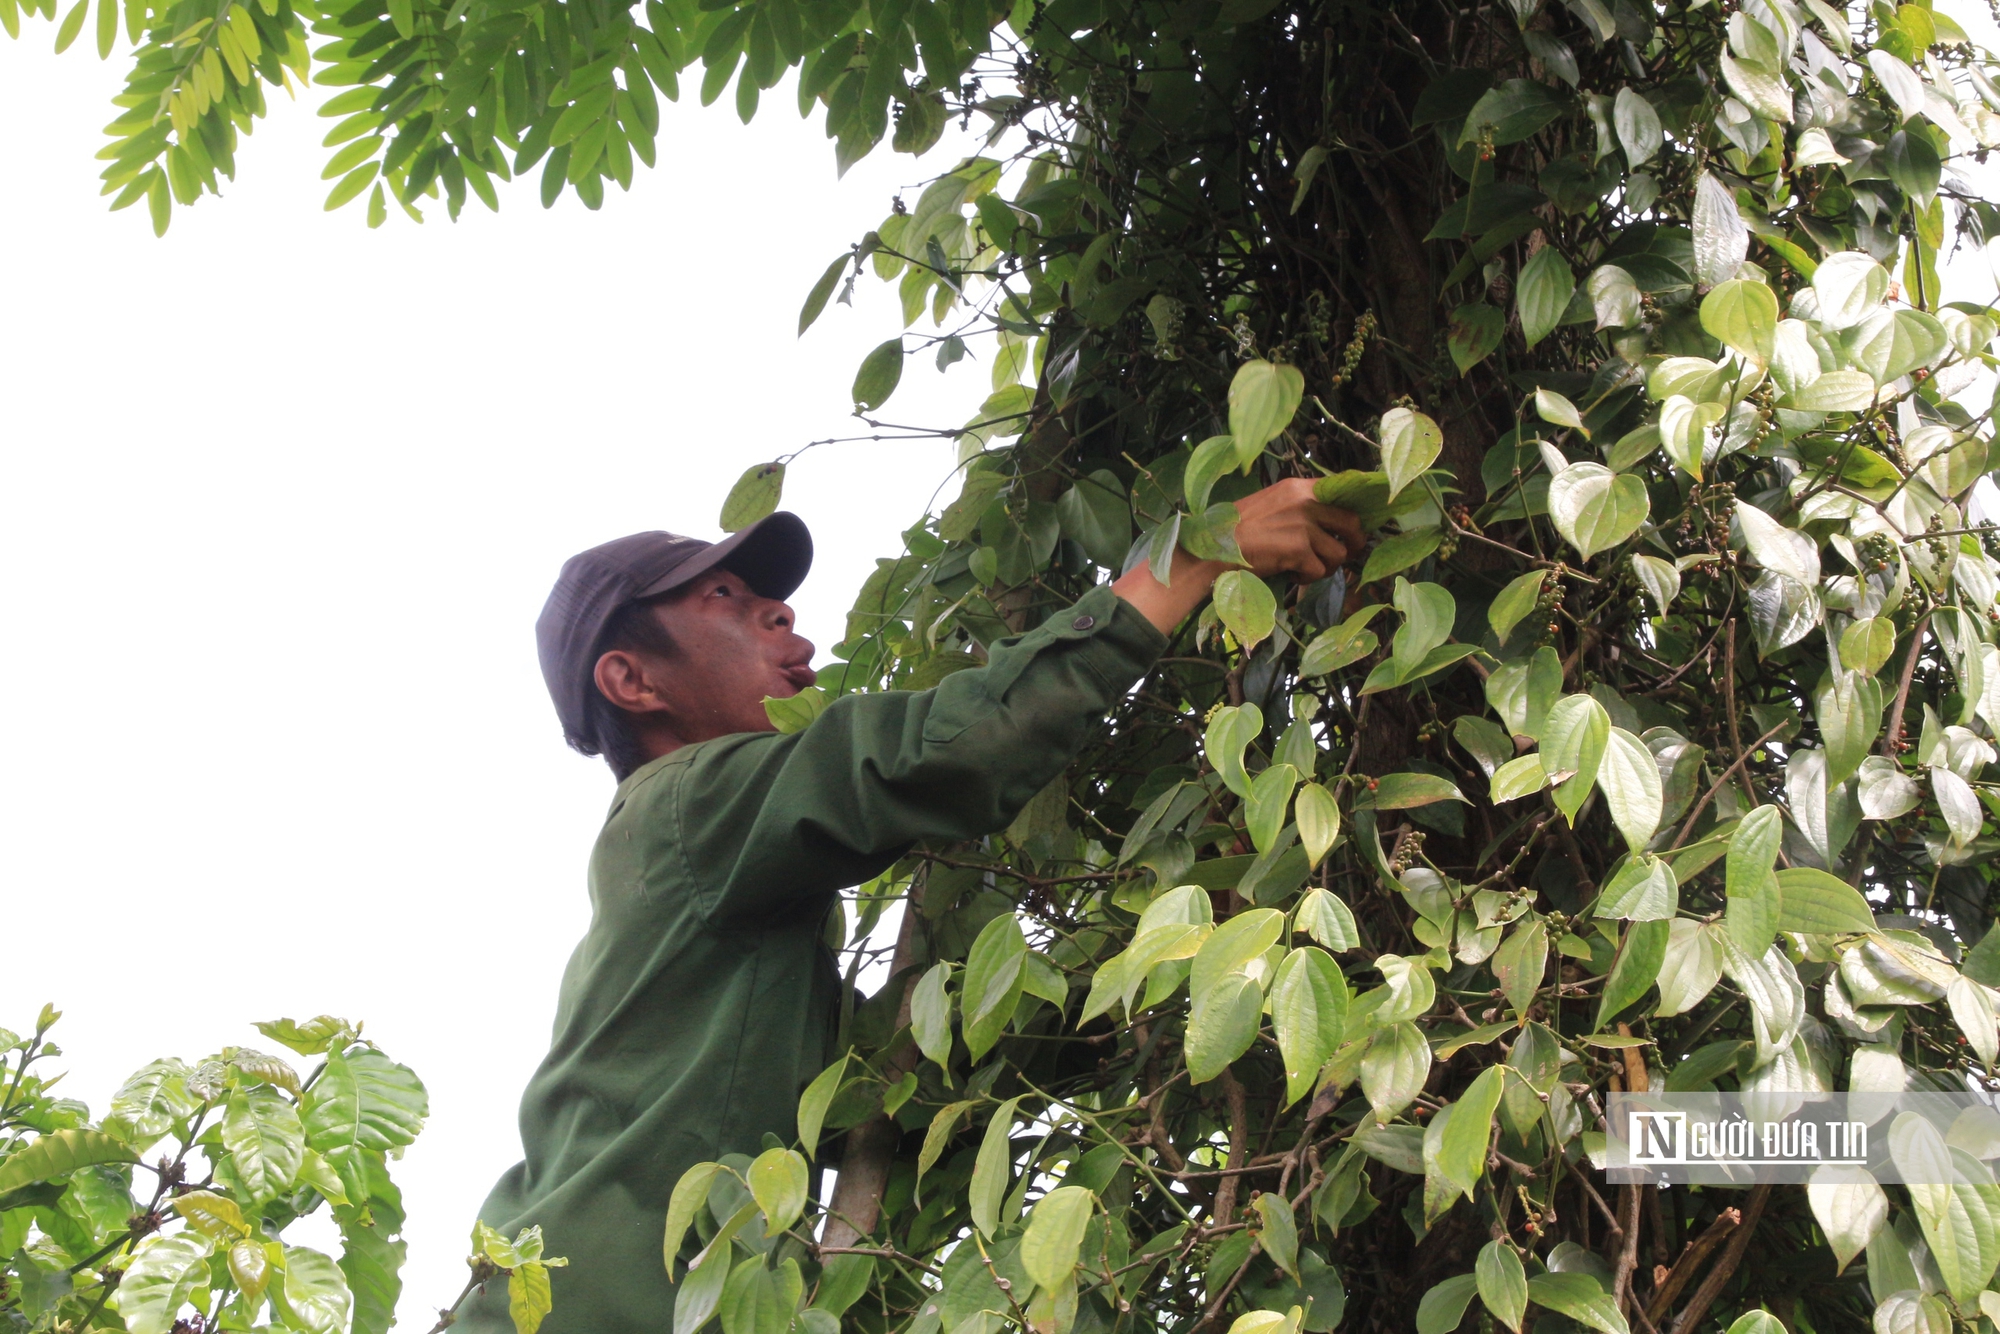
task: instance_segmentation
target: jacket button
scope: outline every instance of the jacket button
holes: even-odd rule
[[[1072,623],[1072,629],[1079,631],[1085,631],[1091,629],[1095,623],[1095,617],[1086,614],[1077,616]]]

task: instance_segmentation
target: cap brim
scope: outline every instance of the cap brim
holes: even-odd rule
[[[805,579],[813,560],[813,545],[808,528],[798,516],[780,510],[701,551],[635,594],[641,599],[673,591],[712,569],[725,568],[737,573],[758,595],[779,600],[789,597]]]

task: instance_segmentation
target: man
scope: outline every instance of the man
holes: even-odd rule
[[[526,1159],[502,1176],[480,1214],[506,1237],[532,1223],[570,1267],[556,1272],[548,1334],[650,1334],[670,1327],[674,1295],[662,1258],[663,1222],[673,1186],[687,1166],[730,1153],[757,1154],[767,1133],[794,1140],[797,1094],[827,1063],[840,990],[822,928],[839,891],[878,875],[916,842],[974,838],[1004,827],[1077,754],[1109,708],[1146,672],[1225,567],[1176,551],[1168,585],[1142,565],[1021,636],[994,643],[985,667],[957,672],[934,690],[843,696],[803,733],[776,734],[762,704],[812,683],[812,645],[796,633],[787,598],[810,566],[811,540],[798,518],[780,512],[718,544],[645,532],[585,552],[567,562],[537,626],[542,668],[570,745],[607,758],[620,782],[590,863],[591,925],[566,968],[550,1052],[525,1091],[519,1116]],[[1284,481],[1243,500],[1236,540],[1257,573],[1320,579],[1361,546],[1354,516],[1314,502],[1309,481]],[[462,1323],[495,1334],[511,1329],[503,1284],[493,1283],[467,1306]]]

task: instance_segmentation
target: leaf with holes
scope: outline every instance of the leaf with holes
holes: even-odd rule
[[[718,524],[725,532],[736,533],[774,512],[780,502],[785,474],[785,464],[778,462],[754,465],[738,479],[725,500]]]

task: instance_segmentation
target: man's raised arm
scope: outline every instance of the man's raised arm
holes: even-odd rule
[[[683,870],[706,915],[718,922],[747,921],[797,907],[877,874],[917,841],[972,838],[1004,828],[1080,751],[1108,711],[1149,669],[1175,627],[1204,600],[1226,565],[1177,552],[1169,583],[1162,585],[1143,565],[1059,611],[1034,631],[995,643],[985,666],[957,672],[931,691],[850,695],[837,700],[806,730],[792,735],[740,734],[714,739],[661,766],[657,800],[688,860]],[[1361,542],[1353,516],[1312,501],[1310,482],[1291,480],[1240,501],[1239,545],[1254,572],[1317,579],[1337,568]]]

